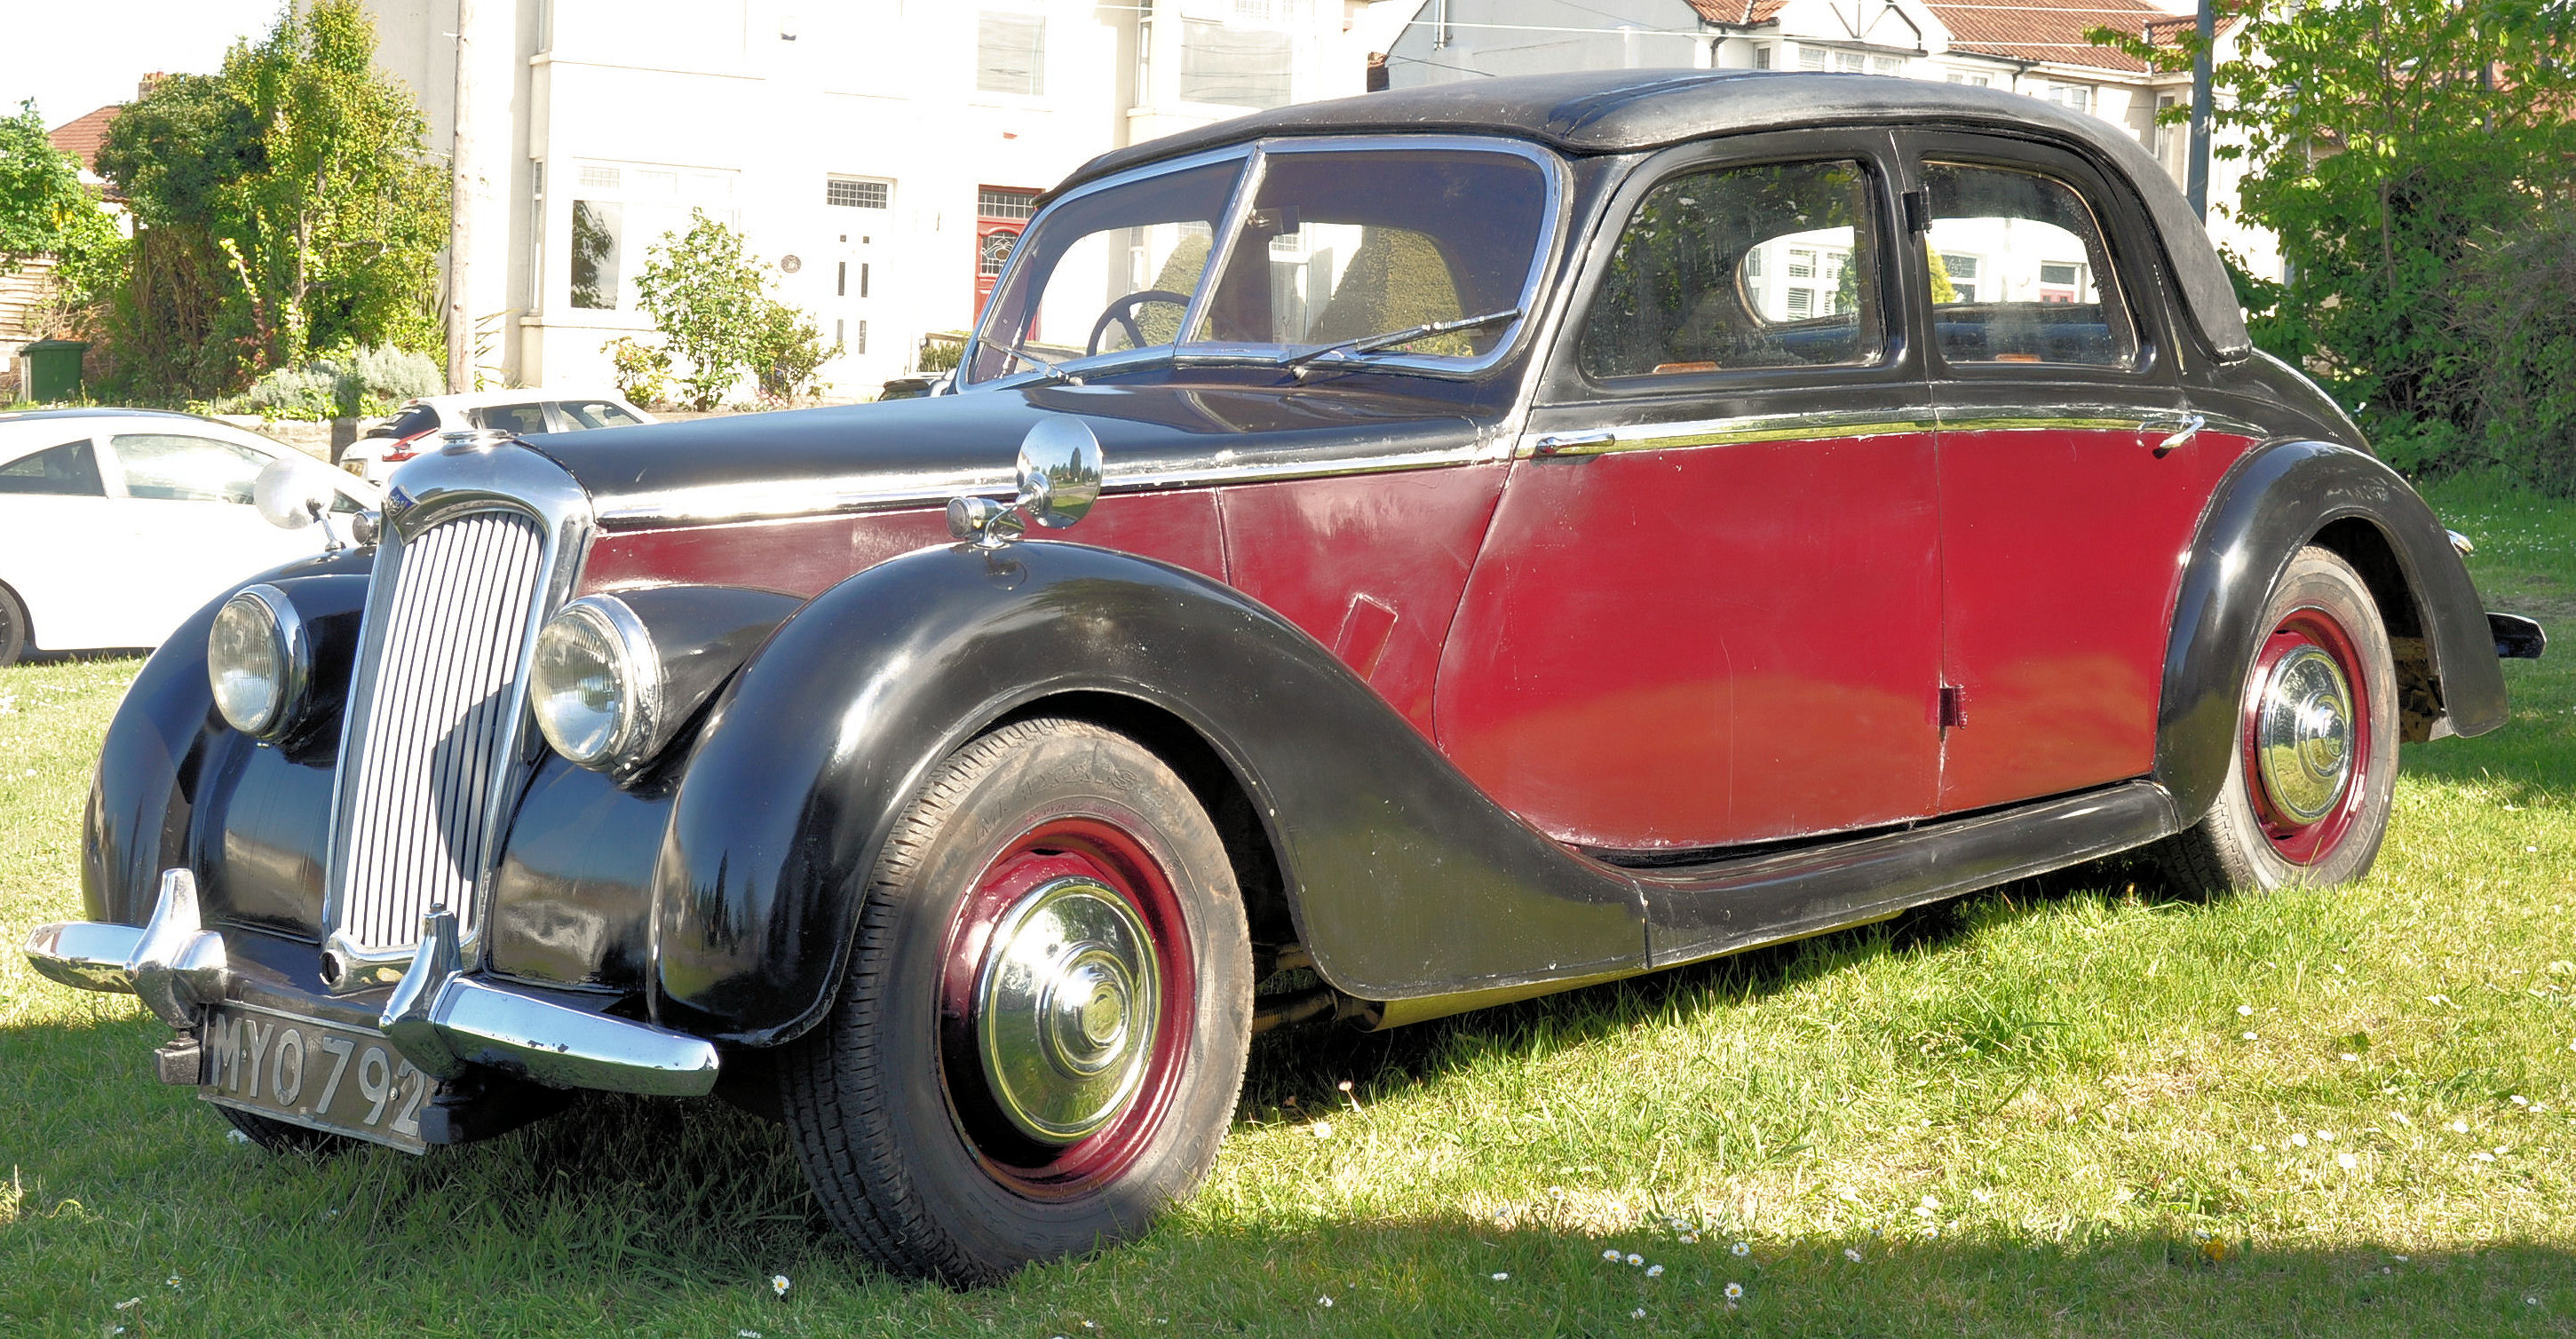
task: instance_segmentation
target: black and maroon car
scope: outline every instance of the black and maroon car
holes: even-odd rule
[[[38,931],[29,952],[58,981],[137,993],[178,1031],[157,1068],[270,1147],[364,1139],[416,1150],[507,1129],[568,1088],[732,1095],[780,1113],[829,1213],[887,1267],[968,1282],[1136,1233],[1204,1174],[1231,1116],[1251,1032],[1311,1017],[1385,1027],[1875,920],[1969,890],[2152,844],[2192,890],[2356,879],[2383,840],[2400,742],[2490,731],[2507,716],[2498,656],[2539,654],[2539,628],[2486,610],[2434,515],[2300,373],[2252,350],[2226,275],[2184,200],[2116,126],[1983,89],[1854,76],[1625,72],[1505,79],[1287,108],[1103,156],[1053,191],[1009,262],[949,397],[515,441],[467,434],[398,472],[373,545],[273,572],[199,614],[144,667],[109,734],[86,821],[85,921]]]

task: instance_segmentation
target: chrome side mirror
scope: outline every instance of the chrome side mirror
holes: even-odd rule
[[[295,530],[317,523],[323,527],[327,552],[336,552],[346,547],[331,527],[328,517],[339,496],[332,475],[325,467],[299,456],[284,456],[273,459],[254,479],[251,502],[264,520],[283,529]]]
[[[1047,529],[1066,529],[1081,520],[1101,495],[1104,462],[1100,446],[1087,424],[1073,417],[1053,417],[1039,423],[1024,437],[1017,464],[1017,495],[1007,503],[984,497],[962,496],[948,502],[948,525],[953,536],[985,549],[998,548],[1022,537],[1030,520]]]

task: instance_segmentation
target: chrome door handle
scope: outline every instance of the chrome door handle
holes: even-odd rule
[[[2157,442],[2152,453],[2160,458],[2191,443],[2206,424],[2205,417],[2196,414],[2187,416],[2179,429]]]
[[[1569,453],[1581,447],[1605,445],[1616,441],[1616,432],[1605,431],[1545,435],[1538,438],[1534,445],[1535,455],[1550,456]]]

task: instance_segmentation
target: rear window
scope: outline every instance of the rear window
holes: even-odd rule
[[[392,436],[402,440],[428,433],[436,429],[440,423],[437,409],[426,405],[414,405],[401,410],[388,424]]]
[[[621,426],[638,425],[643,421],[615,402],[601,399],[562,401],[558,407],[580,428],[590,429]]]
[[[542,403],[523,403],[519,404],[488,406],[470,411],[471,420],[478,428],[503,430],[521,436],[545,434],[549,430]]]
[[[104,496],[103,482],[90,441],[83,439],[33,453],[0,466],[0,494],[76,496]]]

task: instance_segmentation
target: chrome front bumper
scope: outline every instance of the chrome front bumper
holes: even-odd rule
[[[439,909],[424,917],[422,947],[383,1010],[377,1026],[403,1055],[426,1074],[453,1079],[475,1063],[514,1073],[551,1086],[674,1096],[704,1095],[713,1089],[719,1068],[719,1052],[705,1040],[645,1023],[574,1008],[461,971],[454,915]],[[27,939],[26,954],[35,971],[62,984],[84,990],[134,994],[175,1029],[194,1030],[204,1007],[226,1003],[232,979],[221,935],[203,927],[194,877],[186,868],[165,871],[155,912],[143,928],[94,921],[42,925]]]

